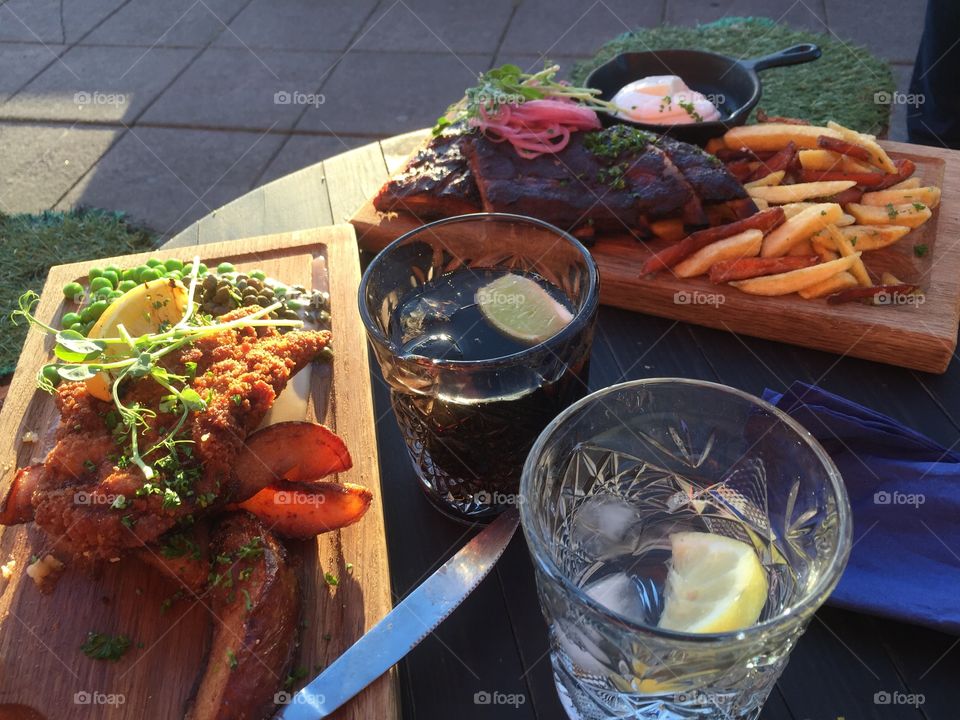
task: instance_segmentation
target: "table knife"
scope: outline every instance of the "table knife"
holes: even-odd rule
[[[473,538],[450,559],[414,590],[376,625],[349,648],[323,672],[292,697],[276,715],[274,720],[316,720],[327,717],[393,666],[429,634],[470,594],[490,571],[502,554],[516,531],[520,519],[516,508],[509,508]]]

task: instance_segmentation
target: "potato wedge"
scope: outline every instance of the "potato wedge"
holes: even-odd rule
[[[812,171],[859,173],[871,172],[880,173],[878,169],[854,158],[836,153],[825,149],[805,149],[798,152],[798,159],[802,169]]]
[[[786,218],[789,219],[793,217],[816,204],[817,203],[804,201],[805,202],[797,202],[784,204],[780,206],[784,212]]]
[[[870,163],[888,173],[898,173],[897,167],[883,148],[878,144],[873,136],[852,130],[830,120],[826,126],[832,131],[848,142],[864,147],[870,154]]]
[[[834,224],[838,227],[842,227],[852,225],[856,223],[856,219],[851,215],[844,213],[838,221]]]
[[[221,720],[225,718],[260,718],[272,716],[275,706],[275,695],[281,689],[294,657],[300,610],[297,575],[289,563],[284,547],[262,523],[246,513],[235,513],[225,517],[215,530],[211,548],[213,556],[229,562],[214,564],[211,574],[210,602],[216,620],[206,667],[186,716],[187,720]]]
[[[744,187],[748,189],[756,187],[775,186],[781,183],[785,175],[785,170],[779,170],[768,174],[765,176],[751,182],[746,183]]]
[[[793,245],[811,237],[815,233],[840,219],[843,213],[840,205],[832,203],[813,204],[768,233],[764,239],[761,253],[762,257],[773,257],[785,255]]]
[[[759,198],[753,198],[753,201],[759,211],[767,210],[770,206],[768,202]]]
[[[372,499],[372,493],[365,487],[350,483],[341,484],[326,482],[314,483],[288,483],[273,485],[262,490],[252,497],[239,504],[239,508],[247,510],[262,520],[274,531],[283,537],[308,539],[322,533],[351,525],[361,519],[369,507]]]
[[[724,137],[725,145],[731,149],[747,148],[756,151],[774,151],[782,149],[792,141],[799,148],[817,148],[818,138],[822,135],[841,137],[838,132],[824,127],[783,123],[765,123],[763,124],[745,125],[728,130]]]
[[[932,185],[927,187],[892,189],[873,192],[866,192],[862,197],[861,204],[871,206],[885,206],[889,204],[898,205],[908,203],[921,203],[932,209],[938,206],[941,196],[941,189]]]
[[[834,249],[821,240],[817,235],[811,241],[813,249],[823,262],[829,262],[835,260],[840,257],[839,253]],[[830,242],[832,242],[832,238],[830,238]]]
[[[752,197],[766,200],[772,204],[784,204],[831,196],[853,187],[857,183],[848,180],[840,181],[824,181],[765,187],[758,187],[748,188],[748,192]]]
[[[898,225],[916,228],[923,224],[930,218],[932,214],[929,208],[921,203],[878,206],[870,206],[857,203],[849,203],[846,207],[847,212],[854,216],[859,224],[870,225]]]
[[[849,239],[854,248],[863,252],[879,249],[893,244],[911,231],[910,227],[893,225],[880,226],[866,225],[852,225],[844,227],[839,227],[838,230]],[[818,243],[831,250],[836,250],[833,239],[826,231],[821,231],[814,235],[812,239],[815,247]]]
[[[896,190],[921,187],[921,181],[919,178],[911,177],[892,185],[887,189],[892,190]]]
[[[684,278],[693,277],[707,273],[712,265],[723,260],[755,256],[759,254],[763,239],[763,233],[757,229],[749,229],[738,234],[711,244],[696,252],[679,263],[672,270],[677,277]]]
[[[269,426],[251,434],[248,438],[236,461],[237,488],[232,494],[233,501],[242,501],[269,485],[284,480],[307,482],[320,479],[334,473],[352,468],[352,458],[342,439],[326,427],[317,423],[290,421]]]
[[[807,256],[815,254],[811,241],[809,239],[800,242],[791,247],[786,256]]]
[[[842,290],[858,286],[857,280],[849,271],[843,271],[823,281],[799,290],[798,294],[805,299],[810,299],[823,297]]]
[[[777,296],[790,294],[820,282],[840,272],[849,270],[861,254],[857,252],[854,256],[842,257],[832,261],[784,273],[730,282],[729,284],[749,294],[768,296]]]
[[[868,287],[873,284],[865,267],[860,256],[855,251],[849,239],[839,231],[835,225],[829,225],[824,229],[832,238],[837,249],[841,256],[847,257],[857,255],[857,259],[851,267],[849,271],[856,279],[861,286]]]

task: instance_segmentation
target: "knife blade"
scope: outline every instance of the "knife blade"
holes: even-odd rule
[[[517,508],[509,508],[467,543],[460,550],[414,590],[376,625],[349,648],[323,672],[292,697],[276,716],[274,720],[316,720],[327,717],[393,666],[440,624],[483,580],[503,553],[517,529],[519,518]]]

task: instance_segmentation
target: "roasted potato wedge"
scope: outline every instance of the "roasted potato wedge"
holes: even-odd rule
[[[859,224],[870,225],[897,225],[915,228],[925,223],[932,215],[931,210],[923,203],[879,206],[864,205],[859,203],[851,203],[846,206],[847,212],[854,216]]]
[[[810,299],[824,297],[839,291],[858,286],[858,280],[849,272],[843,271],[823,281],[799,290],[798,294],[805,299]]]
[[[853,275],[860,285],[867,287],[873,284],[859,254],[856,253],[850,240],[843,234],[839,231],[835,225],[829,225],[824,229],[832,238],[838,252],[844,257],[857,255],[856,260],[848,271]]]
[[[307,539],[322,533],[348,526],[360,520],[370,506],[373,494],[365,487],[350,483],[339,484],[326,482],[313,483],[284,483],[265,488],[252,497],[239,504],[239,507],[253,513],[271,529],[283,537]]]
[[[750,294],[772,296],[787,295],[820,282],[840,272],[849,270],[856,260],[859,259],[860,253],[856,253],[854,256],[842,257],[832,261],[780,274],[753,278],[741,281],[734,281],[728,284]]]
[[[865,252],[882,248],[893,244],[911,231],[910,227],[893,225],[853,225],[838,228],[841,234],[845,235],[856,249]],[[836,250],[832,236],[823,230],[814,235],[812,239],[815,245],[820,244],[831,250]]]
[[[331,474],[344,471],[352,467],[352,458],[342,439],[323,425],[314,423],[293,421],[280,423],[266,427],[250,435],[236,462],[238,485],[233,501],[243,501],[270,484],[285,480],[304,482],[318,480]]]
[[[785,204],[819,198],[826,198],[853,187],[856,183],[851,180],[838,180],[834,181],[824,181],[764,187],[748,187],[748,191],[751,197],[760,198],[772,204]]]
[[[275,704],[274,698],[289,670],[293,657],[300,612],[297,576],[288,563],[285,549],[271,532],[256,518],[246,513],[235,513],[225,517],[214,531],[211,549],[216,560],[211,573],[211,591],[212,609],[217,619],[206,667],[186,716],[188,720],[260,719],[271,715]]]
[[[940,188],[932,186],[912,188],[890,189],[873,192],[866,192],[862,197],[861,204],[871,206],[884,206],[891,204],[895,206],[910,203],[921,203],[932,209],[939,205],[941,194]]]
[[[830,224],[837,222],[843,214],[841,206],[834,203],[813,204],[768,233],[764,239],[761,255],[765,257],[775,257],[785,255],[792,246],[810,237]]]
[[[799,148],[817,148],[820,135],[841,138],[839,133],[828,128],[809,125],[799,125],[784,123],[767,123],[763,124],[745,125],[729,129],[723,138],[727,148],[734,149],[747,148],[754,151],[776,151],[782,149],[792,142]]]
[[[919,178],[911,177],[892,185],[887,189],[892,190],[896,190],[921,187],[921,181]]]
[[[697,276],[707,273],[712,265],[723,260],[755,256],[759,254],[763,239],[763,233],[757,229],[750,229],[728,238],[720,240],[705,247],[678,263],[672,270],[677,277],[685,278]]]

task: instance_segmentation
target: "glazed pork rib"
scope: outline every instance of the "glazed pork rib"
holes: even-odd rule
[[[590,224],[600,231],[622,232],[628,230],[643,236],[651,235],[650,222],[677,217],[689,229],[752,214],[757,209],[740,183],[715,158],[695,146],[621,125],[601,131],[574,134],[565,150],[531,159],[521,158],[508,143],[496,143],[477,134],[449,130],[423,147],[403,170],[383,187],[373,202],[378,211],[410,212],[422,220],[481,210],[519,213],[538,217],[570,231]]]

